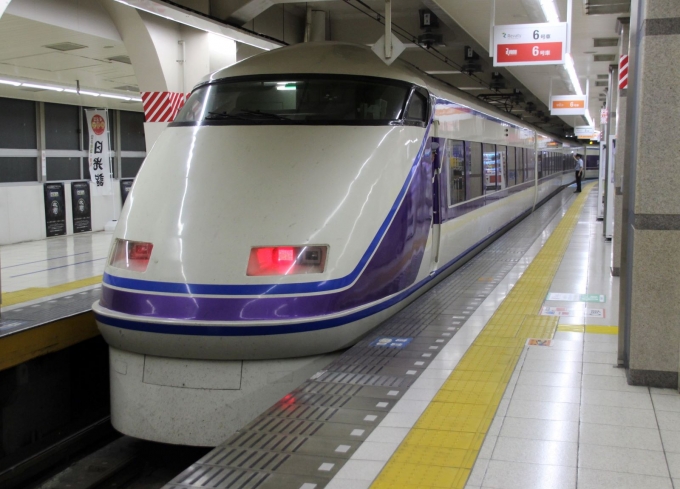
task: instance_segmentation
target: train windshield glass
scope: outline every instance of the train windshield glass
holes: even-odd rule
[[[399,81],[343,78],[295,77],[290,79],[276,80],[257,80],[221,82],[203,86],[194,91],[175,119],[174,125],[214,124],[296,124],[313,123],[372,125],[390,124],[402,119],[406,101],[410,92],[410,86]]]

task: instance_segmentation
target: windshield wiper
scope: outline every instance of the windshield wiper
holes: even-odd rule
[[[237,114],[229,114],[226,112],[208,112],[209,115],[205,117],[205,120],[227,120],[231,119],[236,120],[247,120]]]
[[[238,115],[245,115],[256,116],[266,118],[281,120],[290,120],[289,118],[281,115],[267,112],[263,112],[258,110],[249,110],[241,109]]]

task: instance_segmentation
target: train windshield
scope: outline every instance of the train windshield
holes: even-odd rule
[[[176,117],[173,125],[192,125],[309,124],[386,125],[410,119],[410,111],[405,111],[406,102],[411,92],[411,85],[394,80],[335,76],[323,77],[309,75],[278,79],[249,78],[231,81],[222,81],[202,86],[194,91]]]

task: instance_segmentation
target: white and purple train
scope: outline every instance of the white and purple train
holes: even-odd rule
[[[322,365],[322,354],[348,347],[446,275],[542,201],[573,180],[572,148],[460,91],[454,90],[398,61],[388,67],[366,47],[339,43],[306,43],[264,53],[217,72],[196,87],[173,123],[163,132],[143,164],[119,220],[103,282],[102,297],[93,307],[99,327],[111,350],[112,418],[117,429],[133,436],[165,442],[214,446],[257,412],[234,414],[239,403],[250,412],[259,403],[265,407]],[[266,396],[264,386],[274,386]]]

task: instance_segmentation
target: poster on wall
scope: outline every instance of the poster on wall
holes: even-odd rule
[[[72,210],[73,226],[73,233],[87,232],[92,230],[91,218],[90,184],[86,180],[85,182],[71,182],[71,189]]]
[[[44,188],[45,214],[46,222],[46,237],[66,235],[66,221],[65,196],[63,183],[45,183]]]
[[[124,205],[132,187],[134,180],[135,179],[122,179],[120,180],[121,202],[121,206],[125,206]]]
[[[88,162],[91,179],[94,187],[94,195],[111,195],[112,193],[109,141],[108,114],[106,109],[87,109],[86,114],[87,128],[89,136],[88,153]]]

